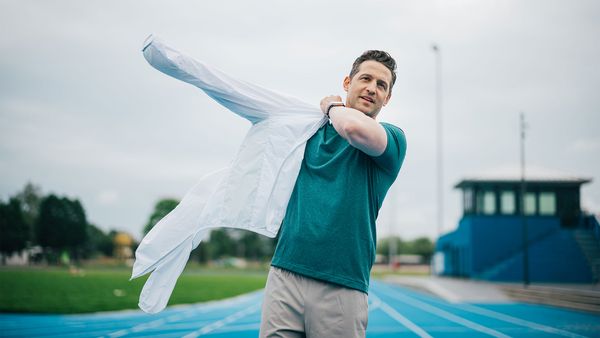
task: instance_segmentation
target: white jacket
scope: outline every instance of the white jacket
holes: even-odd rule
[[[235,157],[229,166],[200,180],[185,196],[175,209],[156,224],[137,247],[131,280],[151,272],[140,295],[139,307],[146,312],[155,313],[164,309],[179,276],[185,267],[190,253],[208,233],[210,228],[223,227],[246,229],[271,237],[275,237],[281,224],[300,169],[306,142],[327,120],[319,108],[295,98],[236,79],[218,70],[177,51],[151,35],[144,43],[143,52],[145,58],[152,66],[166,74],[200,88],[209,96],[234,113],[250,121],[252,125]]]

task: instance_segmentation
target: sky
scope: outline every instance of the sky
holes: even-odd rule
[[[392,233],[407,239],[437,236],[435,56],[431,45],[438,44],[441,55],[443,183],[443,233],[455,229],[462,214],[461,193],[452,187],[465,176],[500,173],[519,173],[519,114],[523,111],[527,124],[525,149],[527,172],[548,172],[594,179],[582,187],[581,204],[586,211],[600,215],[600,94],[600,3],[596,1],[520,0],[449,0],[297,1],[100,1],[63,1],[1,0],[0,9],[0,199],[7,200],[30,182],[40,186],[42,191],[81,200],[89,221],[102,229],[127,231],[138,239],[155,203],[162,198],[181,198],[202,175],[229,164],[250,124],[228,112],[198,89],[160,73],[148,65],[140,52],[144,40],[151,32],[183,52],[239,78],[318,104],[325,95],[343,95],[342,82],[355,58],[367,49],[385,49],[398,61],[397,78],[391,100],[378,117],[405,130],[408,146],[404,165],[383,206],[378,221],[379,237]]]

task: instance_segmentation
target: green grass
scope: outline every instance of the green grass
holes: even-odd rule
[[[1,268],[0,273],[0,312],[43,313],[81,313],[127,309],[136,309],[139,295],[147,276],[129,281],[131,270],[119,268],[105,269],[100,268],[86,269],[80,274],[71,274],[67,268]],[[248,273],[237,270],[204,270],[196,268],[180,276],[168,305],[202,302],[230,297],[263,288],[266,281],[266,272],[256,271]]]

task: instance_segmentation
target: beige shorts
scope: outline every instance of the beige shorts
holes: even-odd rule
[[[320,338],[349,337],[365,337],[368,320],[368,296],[363,292],[356,290],[302,276],[292,272],[271,266],[266,285],[261,318],[260,337],[299,337]]]

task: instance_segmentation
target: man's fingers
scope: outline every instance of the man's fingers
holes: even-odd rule
[[[338,95],[330,95],[323,98],[320,103],[321,111],[322,109],[323,113],[326,113],[327,107],[328,109],[330,103],[334,102],[338,102],[342,101],[342,98]]]

